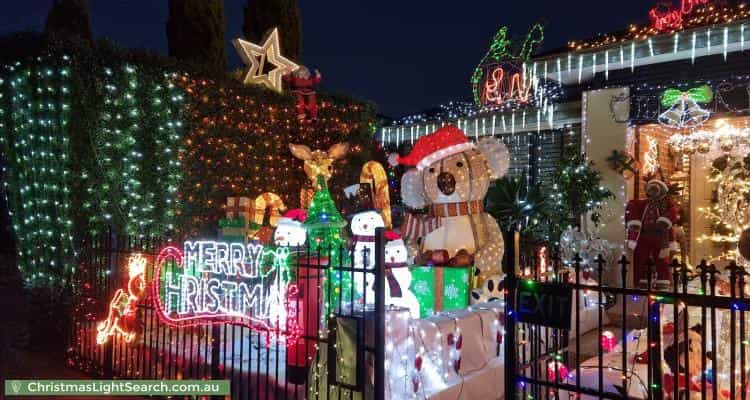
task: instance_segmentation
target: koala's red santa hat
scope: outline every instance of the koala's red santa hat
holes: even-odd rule
[[[404,157],[392,154],[389,158],[389,163],[410,166],[414,166],[420,171],[433,163],[442,159],[474,148],[475,144],[470,142],[465,133],[460,129],[453,125],[447,125],[440,128],[434,132],[417,140],[410,154]]]

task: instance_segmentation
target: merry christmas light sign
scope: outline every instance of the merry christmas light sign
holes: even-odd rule
[[[656,30],[660,32],[672,30],[679,30],[683,28],[683,22],[684,18],[692,13],[697,6],[701,6],[712,3],[712,0],[680,0],[679,7],[675,8],[667,5],[663,3],[656,7],[652,8],[649,12],[649,17],[652,23],[652,27]]]
[[[287,263],[289,252],[288,248],[266,249],[260,244],[229,243],[212,241],[185,241],[182,250],[172,246],[164,248],[156,259],[152,295],[160,315],[167,324],[179,326],[229,322],[248,326],[256,330],[269,332],[288,337],[297,335],[295,306],[297,299],[297,287],[289,284],[291,278]]]
[[[154,264],[150,285],[152,301],[162,322],[174,327],[181,327],[219,323],[228,323],[247,326],[256,331],[266,332],[266,342],[270,343],[271,338],[284,339],[293,344],[301,333],[297,318],[299,288],[291,282],[292,278],[289,267],[290,251],[285,247],[266,248],[259,244],[232,243],[212,241],[185,241],[182,247],[170,246],[163,248],[159,253]],[[103,334],[100,345],[107,341]],[[126,341],[132,341],[133,336],[126,336]],[[107,336],[112,336],[114,332],[107,332]]]

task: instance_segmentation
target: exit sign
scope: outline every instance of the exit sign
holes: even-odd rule
[[[571,326],[572,287],[560,283],[538,282],[528,280],[519,282],[517,294],[516,310],[518,321],[557,329],[570,330]]]

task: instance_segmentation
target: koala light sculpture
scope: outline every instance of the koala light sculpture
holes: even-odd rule
[[[509,168],[509,154],[507,148],[499,139],[490,137],[484,138],[475,143],[470,142],[464,132],[452,125],[448,125],[418,140],[409,155],[395,158],[399,164],[415,167],[404,173],[401,182],[401,193],[403,201],[407,206],[416,209],[428,207],[428,216],[407,215],[402,228],[402,235],[409,240],[412,247],[417,247],[417,260],[424,264],[461,266],[476,265],[480,281],[501,273],[501,261],[504,250],[502,233],[498,224],[491,215],[484,211],[484,201],[490,182],[503,176]]]

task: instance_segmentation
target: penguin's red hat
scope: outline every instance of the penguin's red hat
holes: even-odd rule
[[[385,232],[384,235],[387,241],[392,241],[401,239],[401,237],[397,232],[390,230],[389,230]]]

